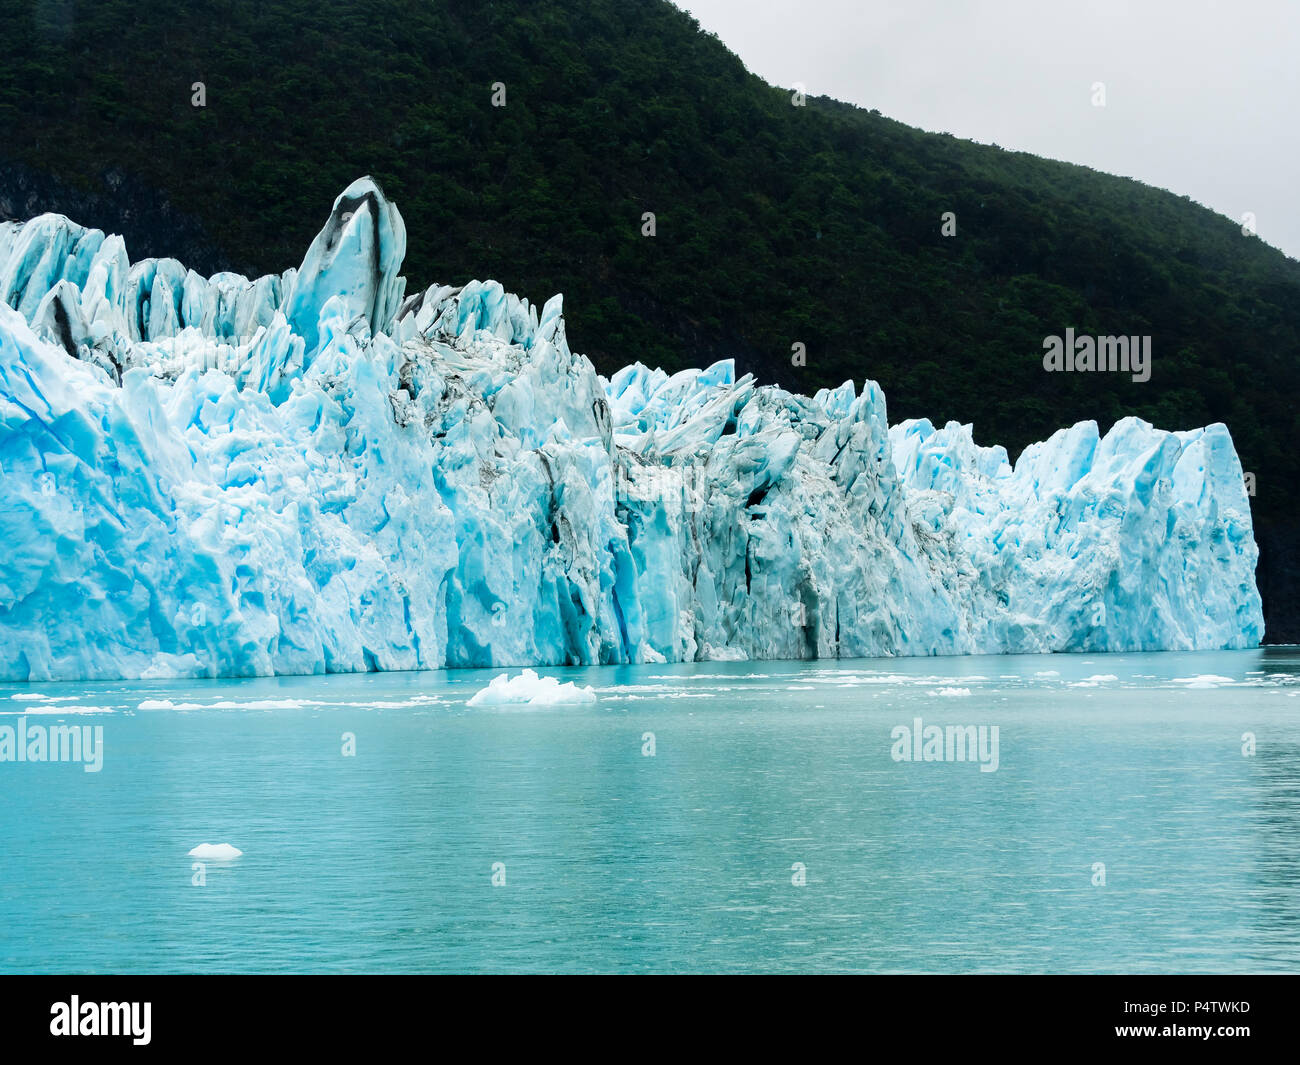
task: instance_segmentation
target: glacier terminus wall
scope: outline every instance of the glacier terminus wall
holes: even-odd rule
[[[1127,418],[1101,437],[1095,423],[1078,423],[1027,449],[1012,467],[1003,448],[976,446],[970,426],[912,421],[889,427],[883,393],[872,381],[802,396],[736,376],[730,361],[671,375],[634,364],[605,379],[568,346],[558,295],[539,308],[488,281],[405,293],[403,219],[373,180],[361,179],[344,191],[299,268],[252,281],[229,273],[203,278],[170,258],[131,263],[121,240],[51,214],[0,227],[0,678],[18,680],[254,675],[453,667],[1021,652],[1239,648],[1257,645],[1263,630],[1250,511],[1240,464],[1225,425],[1173,433]]]

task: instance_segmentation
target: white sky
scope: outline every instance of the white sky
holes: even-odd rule
[[[826,95],[871,108],[910,125],[1090,166],[1188,196],[1235,220],[1253,211],[1260,238],[1300,259],[1300,0],[783,0],[674,0],[722,40],[755,73],[777,86],[802,82],[810,95]],[[1092,106],[1093,83],[1105,84],[1106,107]]]

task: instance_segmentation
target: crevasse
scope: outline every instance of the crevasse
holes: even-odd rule
[[[1102,437],[1091,421],[1060,431],[1009,465],[1004,449],[975,446],[970,426],[912,421],[890,428],[879,387],[848,383],[810,398],[735,377],[731,361],[671,375],[634,364],[605,379],[568,347],[558,295],[540,309],[486,281],[405,294],[403,219],[370,178],[346,189],[298,269],[252,281],[231,273],[204,278],[169,259],[130,263],[122,241],[52,214],[0,228],[0,677],[23,680],[246,675],[451,667],[977,653],[1231,648],[1258,644],[1263,622],[1254,573],[1257,556],[1241,468],[1225,425],[1174,434],[1128,418]]]

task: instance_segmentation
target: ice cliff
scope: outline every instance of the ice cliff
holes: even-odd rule
[[[674,660],[1252,647],[1263,633],[1250,514],[1239,461],[1224,425],[1173,434],[1129,418],[1105,434],[1084,422],[1028,449],[1012,468],[1003,449],[975,446],[969,426],[909,422],[890,428],[880,388],[849,383],[809,398],[735,377],[730,361],[671,375],[634,364],[606,380],[568,347],[558,295],[540,309],[486,281],[405,293],[403,219],[369,178],[345,190],[299,269],[250,281],[232,273],[203,278],[171,259],[130,262],[122,241],[52,214],[0,227],[0,678],[33,679],[195,676]]]

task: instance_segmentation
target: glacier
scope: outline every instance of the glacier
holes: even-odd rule
[[[1010,463],[1005,449],[975,445],[971,425],[887,421],[885,397],[872,381],[802,396],[737,375],[731,360],[673,374],[634,363],[606,379],[568,345],[559,295],[539,307],[486,280],[406,292],[404,221],[375,181],[363,177],[345,190],[298,268],[253,280],[225,272],[204,278],[171,258],[130,262],[122,239],[50,214],[0,228],[0,679],[15,680],[239,676],[376,670],[992,653],[1237,648],[1258,645],[1263,627],[1249,504],[1240,463],[1225,425],[1170,433],[1129,417],[1102,436],[1093,421],[1063,429]]]

